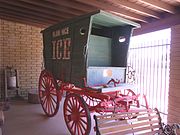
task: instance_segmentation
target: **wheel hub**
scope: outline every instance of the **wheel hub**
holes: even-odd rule
[[[78,122],[80,118],[80,115],[78,109],[74,107],[72,110],[71,118],[69,118],[73,121]]]

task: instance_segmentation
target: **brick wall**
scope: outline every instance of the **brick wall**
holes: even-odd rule
[[[168,109],[169,107],[168,114],[168,122],[172,122],[172,123],[176,122],[180,122],[180,25],[177,25],[172,27],[171,38],[171,46],[170,63],[170,78],[169,95],[169,104]],[[180,135],[180,132],[179,133]]]
[[[42,64],[42,36],[40,32],[41,28],[31,26],[23,24],[17,23],[12,22],[0,19],[0,86],[1,94],[4,89],[4,74],[3,70],[4,70],[6,66],[12,66],[18,70],[19,71],[19,75],[20,93],[24,95],[22,96],[27,96],[27,91],[31,89],[36,89],[38,84],[38,78],[41,70]]]

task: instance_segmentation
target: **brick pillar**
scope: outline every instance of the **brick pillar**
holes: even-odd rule
[[[168,123],[180,123],[180,25],[177,25],[172,27],[171,36],[171,44],[170,61],[170,80],[169,93],[169,97],[168,114]],[[180,132],[179,133],[180,135]]]
[[[0,18],[0,98],[2,93],[1,90],[2,92],[3,78],[2,65],[3,65],[2,62],[2,51],[3,41],[2,37],[3,39],[2,30],[2,21]]]

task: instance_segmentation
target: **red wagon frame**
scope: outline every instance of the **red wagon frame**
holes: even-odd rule
[[[54,79],[51,73],[44,69],[41,73],[39,81],[39,95],[41,104],[43,109],[47,116],[52,117],[57,114],[57,113],[59,109],[59,104],[62,98],[64,92],[66,92],[66,97],[64,103],[64,118],[67,126],[71,134],[74,135],[78,134],[79,135],[86,135],[90,133],[91,125],[91,121],[90,112],[107,113],[111,112],[112,113],[118,113],[127,111],[131,111],[133,112],[130,108],[131,105],[135,105],[138,109],[140,107],[139,102],[139,94],[137,95],[130,89],[125,89],[123,95],[121,90],[112,92],[102,93],[90,87],[79,88],[70,83],[65,83],[58,80],[59,81],[55,80]],[[145,97],[146,107],[148,108],[147,102]]]

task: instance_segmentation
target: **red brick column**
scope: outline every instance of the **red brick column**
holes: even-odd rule
[[[172,123],[177,122],[179,122],[180,124],[180,25],[177,25],[172,27],[171,38],[171,42],[170,59],[170,80],[169,93],[169,97],[168,114],[168,122]],[[180,135],[180,132],[179,133]]]

